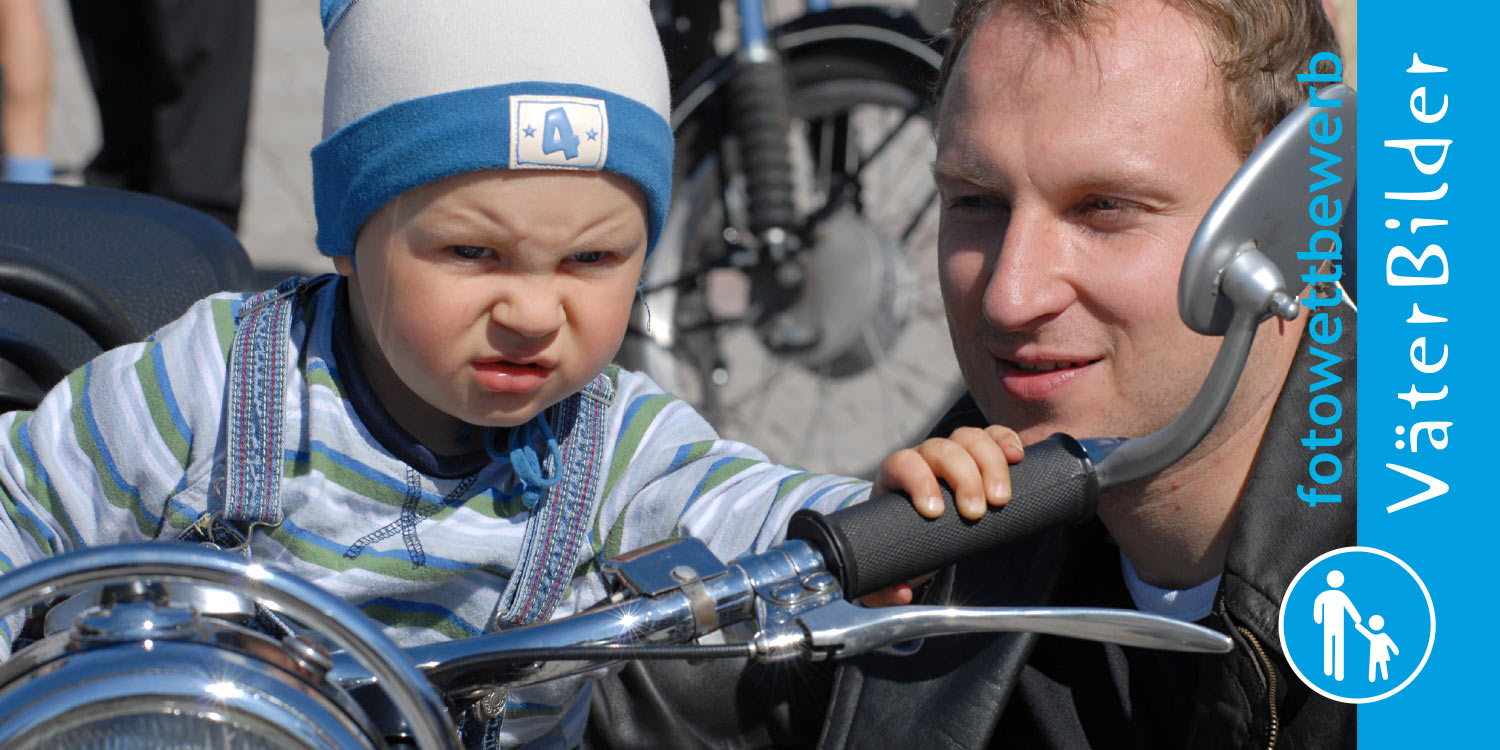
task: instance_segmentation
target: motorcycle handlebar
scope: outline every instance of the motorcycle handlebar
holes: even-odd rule
[[[1001,508],[991,508],[979,521],[966,521],[957,514],[950,492],[944,487],[945,510],[938,519],[920,517],[906,495],[894,493],[872,498],[864,503],[825,515],[808,509],[796,512],[788,525],[788,539],[804,539],[820,551],[829,571],[838,578],[848,599],[878,591],[990,549],[1012,543],[1047,529],[1078,523],[1093,517],[1098,505],[1099,487],[1093,464],[1083,446],[1072,437],[1059,433],[1027,448],[1025,460],[1011,466],[1012,500]]]

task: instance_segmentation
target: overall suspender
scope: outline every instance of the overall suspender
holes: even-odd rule
[[[559,481],[551,487],[547,498],[532,509],[515,571],[492,616],[490,630],[509,625],[529,624],[546,620],[562,598],[573,577],[581,552],[588,547],[588,526],[602,482],[607,410],[614,398],[614,381],[606,374],[600,374],[579,393],[572,395],[548,411],[555,413],[558,432],[566,434],[560,445],[561,467]]]
[[[284,413],[286,379],[290,363],[288,334],[298,298],[316,283],[302,278],[291,278],[244,301],[236,314],[236,331],[231,345],[226,383],[226,457],[222,482],[216,482],[208,499],[208,510],[179,536],[179,540],[207,543],[229,549],[243,549],[248,555],[250,535],[255,525],[275,526],[281,523],[280,495],[285,442]]]

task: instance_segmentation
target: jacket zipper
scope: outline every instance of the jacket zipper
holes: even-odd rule
[[[1276,674],[1272,663],[1261,644],[1249,629],[1244,626],[1237,626],[1238,630],[1248,639],[1259,656],[1267,674],[1270,716],[1269,737],[1267,750],[1274,750],[1278,736],[1279,726],[1279,719],[1276,706]]]

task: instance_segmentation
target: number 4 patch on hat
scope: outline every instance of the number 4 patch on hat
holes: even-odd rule
[[[511,95],[510,100],[510,147],[512,168],[571,168],[589,170],[603,170],[608,150],[608,121],[605,102],[599,99],[578,97],[531,95]]]

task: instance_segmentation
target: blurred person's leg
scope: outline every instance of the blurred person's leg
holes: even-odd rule
[[[103,145],[84,175],[88,183],[153,193],[202,210],[236,229],[243,195],[243,165],[249,113],[256,0],[70,0],[76,32],[100,112]]]
[[[51,182],[52,164],[47,151],[47,133],[51,96],[51,58],[43,16],[37,0],[0,0],[0,89],[0,152],[4,160],[3,180],[26,182]]]
[[[142,72],[149,70],[149,46],[142,3],[131,0],[71,0],[70,6],[81,53],[99,111],[102,145],[84,172],[87,184],[146,192],[148,183],[149,155],[155,141],[152,116],[156,96],[152,76]]]

